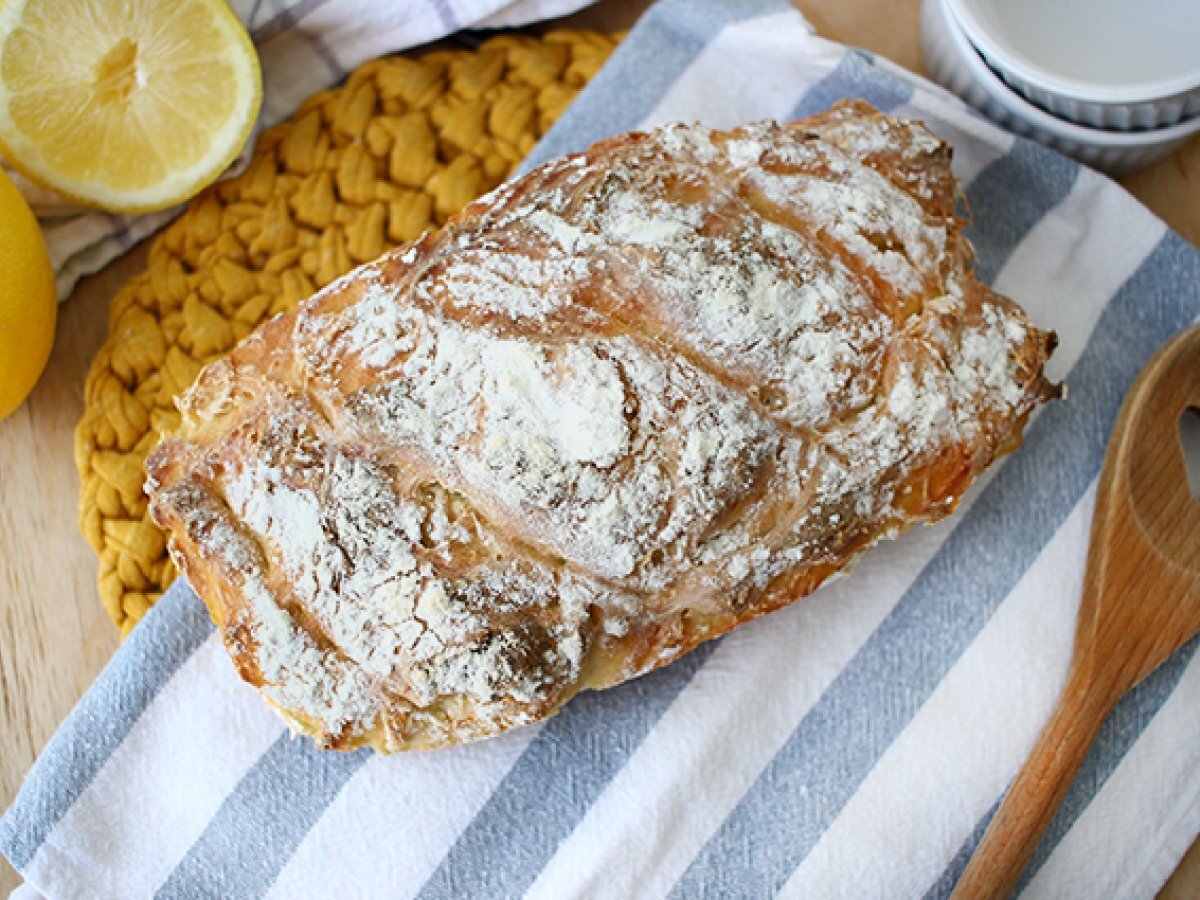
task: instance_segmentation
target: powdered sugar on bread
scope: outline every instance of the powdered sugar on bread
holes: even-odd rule
[[[664,663],[743,620],[807,594],[877,538],[946,513],[1050,388],[1039,376],[1049,345],[1014,305],[979,285],[966,266],[969,249],[959,233],[945,147],[918,124],[883,117],[859,103],[787,127],[763,122],[728,133],[681,125],[617,139],[548,165],[478,201],[445,228],[332,284],[294,316],[272,324],[203,376],[186,403],[182,438],[158,452],[152,470],[155,515],[172,531],[174,553],[219,616],[235,659],[291,722],[327,746],[396,749],[457,743],[542,718],[583,687],[601,687]]]

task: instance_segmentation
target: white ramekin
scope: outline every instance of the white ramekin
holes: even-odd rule
[[[1013,14],[1011,5],[1007,26],[1002,21],[1001,0],[946,0],[946,9],[989,66],[1014,90],[1058,117],[1092,127],[1119,130],[1155,129],[1178,123],[1200,114],[1200,46],[1192,57],[1189,50],[1180,52],[1180,40],[1200,42],[1200,0],[1179,0],[1142,3],[1148,27],[1135,38],[1125,38],[1117,31],[1131,12],[1131,0],[1093,0],[1089,3],[1065,3],[1061,0],[1050,0],[1034,13]],[[1072,34],[1086,34],[1085,27],[1096,27],[1100,32],[1080,39],[1096,40],[1106,46],[1096,48],[1096,56],[1111,60],[1119,45],[1124,55],[1153,54],[1156,37],[1159,46],[1171,36],[1162,32],[1173,26],[1182,37],[1162,55],[1172,60],[1170,67],[1160,74],[1122,81],[1120,75],[1111,76],[1067,74],[1029,50],[1032,41],[1052,39],[1030,34],[1033,19],[1045,19],[1050,36],[1069,41]],[[1080,16],[1088,16],[1088,23],[1079,23]]]
[[[1063,120],[1040,108],[1011,89],[988,65],[963,32],[947,8],[947,0],[923,0],[921,15],[921,39],[925,65],[932,78],[947,87],[1003,127],[1052,147],[1086,164],[1114,175],[1123,174],[1144,167],[1177,147],[1200,130],[1200,115],[1176,124],[1148,131],[1116,131],[1086,126]]]

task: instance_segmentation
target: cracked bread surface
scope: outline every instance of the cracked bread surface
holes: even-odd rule
[[[976,474],[1018,442],[1029,412],[1058,393],[1041,374],[1054,339],[975,278],[954,203],[949,148],[918,122],[884,116],[859,101],[795,123],[754,123],[726,133],[683,124],[621,136],[548,163],[473,203],[442,229],[358,269],[250,336],[227,359],[208,366],[181,401],[182,425],[147,462],[152,514],[169,533],[171,553],[213,615],[236,667],[294,727],[327,748],[397,750],[455,745],[546,718],[581,689],[608,687],[671,661],[703,641],[808,594],[874,541],[951,512]]]

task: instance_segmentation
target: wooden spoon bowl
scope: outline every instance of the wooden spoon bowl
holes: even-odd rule
[[[1181,416],[1190,408],[1200,408],[1200,329],[1199,325],[1177,335],[1153,356],[1134,382],[1114,426],[1099,480],[1072,660],[1059,703],[1010,788],[954,892],[953,898],[1006,897],[1011,893],[1106,718],[1117,702],[1200,630],[1200,501],[1191,495],[1179,429]]]

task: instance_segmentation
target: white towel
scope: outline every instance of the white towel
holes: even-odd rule
[[[843,96],[859,96],[892,113],[919,117],[949,141],[971,210],[979,273],[1062,338],[1049,373],[1068,382],[1070,398],[1047,406],[1030,424],[1024,446],[979,480],[953,518],[872,549],[850,576],[632,683],[576,698],[553,720],[483,743],[420,755],[327,754],[296,738],[235,675],[196,596],[180,582],[150,612],[48,746],[0,826],[0,847],[30,882],[50,897],[765,897],[942,897],[948,893],[1050,710],[1067,668],[1097,474],[1117,407],[1142,364],[1162,342],[1200,317],[1200,255],[1110,180],[987,124],[940,90],[866,54],[820,40],[783,0],[665,0],[651,10],[535,152],[537,161],[635,126],[683,118],[723,127],[758,117],[804,116]],[[1200,664],[1194,640],[1120,704],[1104,728],[1021,883],[1024,897],[1152,897],[1200,830]]]
[[[243,170],[260,130],[286,118],[307,97],[338,82],[361,63],[378,56],[428,43],[463,29],[508,27],[563,16],[590,4],[592,0],[368,0],[228,0],[246,26],[260,56],[264,79],[264,104],[258,122],[244,151],[224,178]],[[184,205],[155,213],[133,216],[110,215],[82,207],[36,185],[6,168],[40,220],[52,263],[60,303],[69,296],[79,278],[96,271],[180,214]]]

